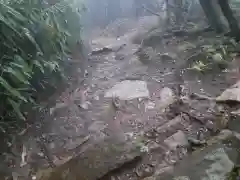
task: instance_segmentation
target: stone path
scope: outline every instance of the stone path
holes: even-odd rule
[[[26,151],[23,156],[19,156],[19,161],[13,169],[20,180],[26,178],[26,174],[37,179],[46,180],[84,179],[89,180],[120,179],[118,180],[134,179],[151,180],[162,177],[168,172],[174,172],[174,167],[176,163],[200,146],[204,145],[206,139],[223,127],[214,121],[218,117],[223,117],[221,109],[216,103],[210,99],[200,100],[189,96],[194,92],[195,86],[200,86],[196,79],[191,79],[187,83],[180,77],[176,75],[180,63],[178,55],[177,46],[172,44],[160,49],[147,48],[141,49],[139,44],[133,44],[131,40],[135,33],[131,32],[121,37],[100,37],[91,41],[92,52],[89,58],[89,66],[86,81],[80,84],[75,84],[72,90],[66,90],[56,101],[55,105],[50,107],[48,113],[39,126],[32,127],[19,138],[18,143],[19,147],[15,147],[16,151],[21,152]],[[184,88],[180,85],[186,85],[186,94]],[[220,94],[220,89],[213,92]],[[21,166],[23,159],[25,164]],[[167,49],[170,55],[166,54]],[[190,88],[192,92],[188,93]]]

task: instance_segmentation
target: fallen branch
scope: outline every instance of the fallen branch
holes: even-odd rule
[[[198,118],[193,115],[192,116],[189,112],[185,111],[180,112],[186,115],[191,119],[201,123],[201,124],[205,125],[205,122],[202,122],[204,121]]]
[[[205,100],[214,101],[215,99],[216,98],[209,97],[205,95],[203,95],[196,93],[192,93],[190,96],[191,98],[199,100]]]
[[[97,55],[103,53],[109,53],[113,51],[112,49],[107,47],[105,47],[98,49],[94,50],[89,54],[92,55]]]
[[[202,34],[204,33],[211,32],[214,30],[210,27],[205,27],[205,28],[194,30],[187,30],[189,31],[182,29],[177,30],[171,29],[169,29],[165,32],[168,34],[164,34],[163,37],[164,38],[170,38],[174,36],[177,37],[186,37],[188,38],[197,37]]]
[[[55,168],[56,166],[56,164],[54,162],[54,158],[50,151],[50,150],[47,144],[46,143],[45,137],[42,135],[40,135],[39,140],[39,142],[38,142],[40,146],[40,148],[41,148],[48,163],[51,168]]]
[[[160,17],[161,15],[157,13],[146,7],[142,4],[142,8],[152,14]]]

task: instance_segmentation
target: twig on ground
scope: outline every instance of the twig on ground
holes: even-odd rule
[[[141,4],[142,8],[152,14],[160,17],[161,15],[146,7],[142,4],[142,6]]]
[[[205,124],[202,120],[192,115],[188,112],[186,111],[182,111],[181,113],[185,114],[190,118],[197,121],[198,122],[202,123],[200,124]]]
[[[92,136],[90,135],[88,135],[81,140],[83,141],[78,144],[80,145],[76,145],[78,146],[72,149],[67,150],[67,152],[73,154],[77,152],[81,152],[81,150],[83,146],[84,145],[90,141]],[[78,155],[77,153],[76,155]]]
[[[186,62],[187,62],[193,58],[193,57],[197,56],[203,52],[199,50],[199,51],[196,52],[190,55],[186,60]]]
[[[149,75],[145,74],[143,75],[146,76],[150,78],[152,80],[158,83],[162,83],[162,81],[155,78]]]
[[[199,100],[207,100],[214,101],[215,99],[216,98],[209,97],[205,95],[202,95],[197,93],[193,93],[189,96],[192,98]]]
[[[56,166],[55,162],[54,164],[54,159],[45,141],[46,141],[44,136],[42,135],[40,135],[39,139],[40,139],[39,143],[41,149],[42,148],[44,155],[48,162],[51,168],[57,167]]]

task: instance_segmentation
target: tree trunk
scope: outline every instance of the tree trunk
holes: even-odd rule
[[[174,9],[175,21],[177,22],[175,22],[178,27],[183,21],[184,20],[183,15],[183,4],[182,0],[174,0],[174,7],[175,5]]]
[[[169,0],[165,0],[166,10],[166,24],[168,27],[171,23],[171,17],[169,16],[171,16],[169,4]]]
[[[225,22],[223,22],[222,15],[220,9],[216,0],[199,0],[200,3],[208,20],[211,27],[215,29],[217,33],[223,33],[225,31],[226,27]]]
[[[228,22],[229,26],[231,32],[230,32],[232,36],[236,38],[238,40],[240,40],[240,31],[237,19],[234,16],[233,12],[230,7],[229,2],[228,0],[218,0],[218,2],[222,11]]]
[[[134,0],[134,5],[133,5],[135,13],[135,16],[137,19],[143,15],[143,10],[142,6],[144,2],[141,1],[143,0]]]

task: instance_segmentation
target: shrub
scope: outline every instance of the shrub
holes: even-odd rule
[[[79,21],[74,23],[79,24],[73,28],[80,28],[80,23],[79,14],[78,10],[72,8],[70,3],[63,0],[61,0],[53,4],[49,4],[45,1],[33,0],[29,1],[25,0],[0,0],[0,55],[0,97],[1,101],[0,108],[1,122],[0,124],[2,132],[13,120],[16,121],[25,120],[25,115],[21,107],[25,104],[35,104],[34,98],[35,94],[39,91],[39,87],[44,88],[44,84],[49,83],[51,74],[56,73],[62,77],[64,75],[63,70],[63,64],[68,60],[70,51],[68,46],[71,35],[68,31],[69,30],[69,23],[66,19],[70,12],[76,17]],[[48,77],[48,81],[43,77]],[[78,29],[79,33],[80,35],[80,29]]]

